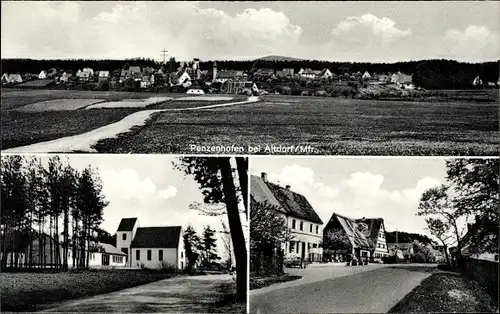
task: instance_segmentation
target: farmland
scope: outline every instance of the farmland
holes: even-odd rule
[[[261,102],[250,105],[189,112],[164,112],[156,114],[145,127],[115,139],[103,140],[95,147],[99,152],[174,153],[190,153],[189,144],[206,145],[234,145],[246,147],[250,145],[312,145],[315,149],[314,154],[351,155],[496,155],[499,143],[498,120],[498,105],[494,103],[442,102],[424,102],[382,101],[330,98],[295,97],[285,96],[263,96]]]
[[[192,153],[188,145],[237,145],[246,149],[248,145],[294,145],[311,146],[315,150],[306,154],[352,155],[464,155],[485,156],[496,155],[499,142],[498,104],[494,102],[449,100],[456,92],[444,91],[447,100],[417,101],[398,101],[268,95],[260,97],[259,103],[200,110],[156,112],[144,127],[137,127],[119,137],[101,140],[94,148],[100,153]],[[118,121],[135,112],[146,109],[186,109],[228,103],[227,99],[214,97],[212,102],[199,98],[188,99],[186,94],[162,94],[121,92],[22,90],[10,89],[2,93],[2,149],[21,146],[87,132]],[[74,99],[73,110],[22,112],[14,109],[39,102],[58,99]],[[165,101],[147,103],[145,108],[106,108],[85,110],[78,103],[85,99],[99,101],[97,105],[133,102],[143,103],[153,97],[165,97]],[[234,98],[230,102],[243,101],[244,96],[237,95],[221,96]]]
[[[156,93],[108,92],[86,91],[48,90],[27,90],[3,89],[1,97],[1,113],[2,149],[12,148],[84,133],[118,121],[131,114],[147,107],[147,109],[176,109],[189,108],[224,103],[228,101],[193,101],[177,100],[173,98],[185,98],[186,94],[161,94],[161,98]],[[84,110],[86,106],[91,105],[93,102],[108,108],[104,108]],[[235,101],[242,100],[242,97],[235,97]]]

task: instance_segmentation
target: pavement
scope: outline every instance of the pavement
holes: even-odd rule
[[[386,313],[426,278],[430,276],[432,271],[436,270],[436,265],[429,264],[415,265],[392,265],[375,264],[366,266],[342,267],[338,266],[310,267],[303,269],[287,269],[288,273],[304,276],[301,279],[250,291],[250,313]]]
[[[51,304],[49,308],[41,312],[63,312],[67,313],[84,312],[112,312],[116,313],[131,312],[137,313],[150,312],[166,312],[171,313],[175,312],[204,313],[208,312],[215,302],[219,301],[223,295],[217,289],[222,283],[234,282],[230,275],[205,275],[201,276],[181,277],[172,278],[114,292],[76,300],[67,301],[55,304]]]

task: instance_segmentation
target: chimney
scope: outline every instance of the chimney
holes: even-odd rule
[[[195,70],[199,69],[199,60],[198,58],[194,58],[193,61],[193,70]]]
[[[262,172],[261,175],[262,180],[266,182],[267,180],[267,173],[266,172]]]
[[[291,186],[290,185],[286,185],[286,189],[289,190],[290,190]]]
[[[365,218],[365,217],[363,217],[362,219],[364,222]]]

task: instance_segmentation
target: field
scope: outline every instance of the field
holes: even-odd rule
[[[120,101],[104,102],[100,102],[89,106],[84,109],[90,109],[113,108],[145,108],[149,106],[157,104],[166,102],[172,99],[171,97],[152,97],[145,99],[125,99]]]
[[[245,148],[249,145],[295,145],[311,145],[315,150],[307,154],[351,155],[497,155],[499,140],[499,115],[497,103],[442,102],[420,102],[382,101],[330,98],[278,96],[263,96],[261,102],[247,105],[188,112],[165,112],[156,114],[146,126],[115,139],[103,140],[95,147],[99,152],[128,153],[192,153],[189,148],[189,144],[206,145],[237,145]]]
[[[117,270],[90,270],[81,272],[43,273],[0,273],[1,283],[1,311],[33,311],[43,309],[44,305],[59,301],[84,297],[123,289],[171,277],[174,275],[157,272],[143,271],[139,270],[135,271]]]
[[[144,108],[109,108],[86,110],[81,110],[85,104],[95,101],[119,102],[134,99],[141,100],[150,98],[158,100],[158,96],[173,98],[185,97],[185,94],[166,94],[118,92],[79,91],[57,90],[27,90],[3,89],[1,96],[1,148],[4,149],[26,145],[84,133],[118,121]],[[148,109],[178,109],[205,106],[228,102],[226,101],[184,101],[172,99],[167,101],[148,103]],[[244,97],[235,97],[234,101],[244,100]],[[36,111],[22,112],[26,109],[33,109]],[[80,110],[65,110],[65,109],[79,109]],[[48,109],[58,109],[53,111]]]

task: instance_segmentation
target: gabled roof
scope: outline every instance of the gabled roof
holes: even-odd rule
[[[373,245],[376,245],[379,233],[383,222],[383,218],[369,218],[367,219],[357,219],[354,221],[358,224],[364,223],[367,227],[367,230],[363,233],[366,238],[371,240]]]
[[[326,231],[330,225],[337,225],[339,224],[346,233],[351,242],[356,249],[358,247],[363,248],[370,248],[372,247],[369,242],[365,236],[358,228],[356,223],[353,219],[334,213],[333,214],[325,229]]]
[[[122,218],[122,219],[117,230],[118,231],[132,231],[136,223],[137,219],[138,218]]]
[[[130,248],[177,248],[179,244],[179,240],[181,236],[181,226],[172,226],[170,227],[153,227],[137,228],[137,230],[133,241]]]
[[[275,206],[277,202],[284,213],[291,216],[307,220],[319,224],[323,224],[321,219],[307,200],[303,195],[297,193],[273,183],[265,181],[261,178],[252,175],[253,180],[262,181],[263,183],[254,182],[253,184],[259,186],[261,190],[257,193],[264,193],[258,198],[266,200]],[[251,194],[255,194],[253,190]],[[268,197],[271,193],[272,197]]]
[[[329,70],[330,69],[324,69],[320,72],[319,76],[324,76],[325,75],[327,71],[331,73]]]
[[[116,255],[121,255],[125,256],[128,255],[124,253],[117,248],[112,245],[106,243],[98,242],[97,246],[101,248],[104,252],[105,253]],[[101,250],[100,252],[102,252]]]
[[[141,68],[140,66],[130,66],[129,70],[128,70],[131,74],[134,73],[134,74],[138,73],[142,73]]]
[[[250,186],[251,196],[256,202],[263,203],[267,201],[270,205],[276,206],[281,212],[286,213],[285,209],[281,206],[280,202],[276,199],[271,191],[267,186],[265,182],[259,177],[251,175],[250,182]]]

